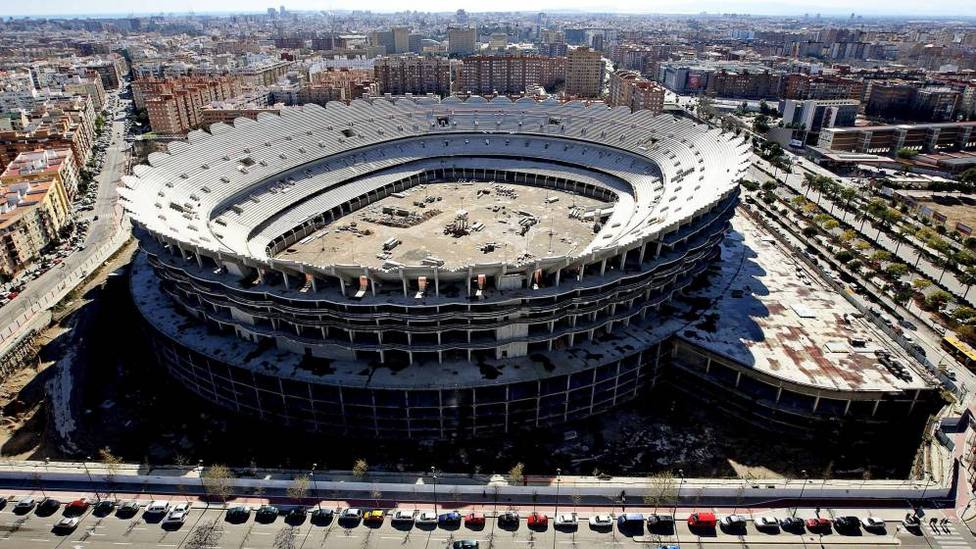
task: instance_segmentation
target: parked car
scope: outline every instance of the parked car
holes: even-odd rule
[[[163,500],[156,500],[149,503],[146,507],[145,512],[148,514],[160,514],[164,513],[168,511],[170,507],[170,502]]]
[[[821,533],[830,530],[831,525],[831,521],[826,518],[810,518],[806,520],[806,526],[809,531],[816,533]]]
[[[905,518],[902,520],[902,524],[906,529],[911,530],[917,530],[921,528],[921,520],[917,515],[913,514],[906,514]]]
[[[270,505],[262,505],[257,509],[255,514],[256,520],[263,521],[272,521],[276,519],[279,513],[279,509],[277,507]]]
[[[304,521],[307,515],[307,511],[305,507],[301,506],[296,506],[289,509],[286,514],[286,520],[291,521]]]
[[[86,498],[79,498],[67,504],[65,508],[65,512],[69,514],[76,514],[80,515],[87,511],[90,506],[90,501]]]
[[[498,518],[499,525],[504,526],[517,526],[519,522],[519,517],[517,513],[512,511],[507,511],[500,514]]]
[[[780,521],[774,517],[770,516],[761,516],[754,519],[754,524],[757,529],[776,529],[780,527]]]
[[[438,520],[438,517],[436,513],[432,511],[423,511],[419,513],[416,519],[416,524],[428,525],[431,524],[437,524]]]
[[[613,520],[612,516],[608,514],[598,514],[590,517],[588,521],[591,528],[608,528],[612,526]]]
[[[537,512],[532,512],[527,518],[527,525],[530,527],[544,527],[548,525],[548,518],[545,514]]]
[[[140,507],[139,503],[133,500],[129,500],[121,504],[119,508],[119,513],[123,515],[127,515],[129,516],[133,515],[139,511]]]
[[[321,507],[314,510],[311,515],[311,522],[314,524],[322,524],[326,523],[330,521],[334,515],[334,511],[332,509],[322,508]]]
[[[355,508],[347,508],[340,513],[339,520],[346,521],[359,521],[362,517],[363,513],[361,509]]]
[[[64,517],[57,521],[54,526],[54,530],[60,532],[68,533],[74,530],[77,526],[79,522],[79,517],[75,516],[69,517]]]
[[[647,524],[649,528],[654,528],[673,527],[675,521],[673,515],[669,514],[662,514],[656,513],[647,515]]]
[[[37,513],[52,513],[58,509],[61,504],[59,500],[49,497],[45,497],[38,503],[37,508]]]
[[[474,513],[470,513],[464,517],[464,524],[469,527],[476,526],[484,526],[486,521],[484,513],[476,513],[472,512]]]
[[[97,503],[94,508],[93,512],[97,515],[106,515],[112,512],[115,508],[115,502],[110,500],[102,500]]]
[[[398,510],[394,512],[391,518],[391,522],[413,522],[415,518],[416,514],[416,510]]]
[[[618,528],[624,528],[630,525],[643,524],[645,518],[643,514],[639,513],[623,513],[617,517]]]
[[[184,523],[189,510],[174,510],[169,512],[163,521],[163,525],[179,525]]]
[[[250,515],[251,510],[249,506],[243,505],[238,505],[227,509],[225,516],[226,520],[237,521],[245,521]]]
[[[799,517],[787,517],[779,519],[779,527],[785,530],[797,530],[803,527],[803,520]]]
[[[480,543],[476,540],[455,540],[452,545],[452,549],[478,549]]]
[[[455,511],[451,511],[438,515],[437,520],[438,524],[452,524],[459,523],[462,517],[459,512]]]
[[[842,531],[849,531],[859,529],[861,522],[856,516],[840,516],[834,518],[833,523],[835,530]]]
[[[369,523],[375,524],[382,523],[386,514],[382,510],[374,509],[365,512],[363,516],[363,521]]]
[[[565,526],[563,527],[576,526],[578,523],[578,518],[576,513],[561,513],[555,516],[555,525],[558,526]]]
[[[35,507],[36,503],[35,498],[29,496],[20,499],[14,507],[14,511],[25,512],[29,511]]]
[[[860,520],[861,525],[864,529],[869,530],[876,531],[885,529],[885,521],[877,517],[870,516]]]
[[[717,521],[715,514],[711,512],[702,512],[700,513],[694,513],[689,515],[687,523],[690,529],[702,529],[715,528]]]

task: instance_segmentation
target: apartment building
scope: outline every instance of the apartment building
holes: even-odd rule
[[[21,153],[42,149],[71,148],[74,166],[80,171],[89,158],[94,138],[96,116],[91,99],[87,97],[57,98],[38,103],[30,114],[23,114],[17,124],[11,124],[9,128],[0,129],[0,167],[5,167]]]
[[[225,75],[216,78],[190,77],[168,80],[156,80],[138,81],[132,85],[134,90],[138,87],[148,113],[152,131],[162,135],[182,135],[202,125],[201,111],[204,106],[216,101],[227,101],[242,94],[241,83],[238,77]]]
[[[550,90],[565,79],[567,63],[566,58],[555,58],[540,56],[479,55],[465,58],[458,70],[454,88],[455,92],[488,95],[495,93],[504,94],[523,94],[531,87],[541,86]]]
[[[602,95],[604,66],[601,53],[585,47],[578,47],[567,54],[565,94],[569,96],[583,98],[595,98]]]
[[[377,84],[379,93],[384,94],[389,93],[394,95],[413,94],[426,94],[431,93],[443,96],[451,94],[450,62],[447,58],[432,56],[421,56],[414,54],[379,57],[374,64],[374,78]]]
[[[477,32],[473,27],[452,27],[448,29],[448,53],[452,55],[470,55],[476,52]]]
[[[864,91],[864,82],[858,79],[835,76],[813,76],[808,74],[797,73],[784,75],[781,82],[780,99],[809,100],[840,100],[845,99],[861,101]]]
[[[637,71],[627,70],[619,70],[610,75],[609,86],[609,94],[607,102],[612,107],[624,106],[630,108],[632,112],[640,110],[649,110],[654,114],[662,113],[665,97],[665,90],[662,86],[643,77]]]
[[[70,201],[62,177],[71,177],[71,149],[63,149],[59,151],[38,151],[19,156],[7,168],[0,177],[0,273],[9,277],[20,271],[46,247],[57,240],[70,215]],[[75,172],[73,185],[77,184],[77,177]]]
[[[350,101],[367,95],[372,96],[379,95],[378,88],[371,71],[355,69],[330,69],[316,72],[313,83],[303,86],[298,92],[298,104],[314,103],[324,106],[331,101]]]
[[[818,147],[823,149],[869,153],[874,154],[893,154],[903,148],[920,152],[932,152],[976,149],[976,122],[949,122],[945,123],[913,124],[878,126],[825,128],[821,131],[818,142]]]
[[[792,138],[804,143],[817,144],[820,131],[824,128],[854,126],[860,106],[858,101],[848,99],[830,100],[798,100],[788,99],[780,102],[779,108],[785,128],[792,130]]]

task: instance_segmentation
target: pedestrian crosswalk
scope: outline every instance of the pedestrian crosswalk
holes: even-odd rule
[[[976,547],[974,544],[958,532],[955,525],[950,523],[946,525],[939,525],[929,530],[929,534],[934,546],[941,547],[947,549],[959,549],[963,548]]]

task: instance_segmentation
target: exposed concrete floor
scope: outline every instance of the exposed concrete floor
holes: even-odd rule
[[[573,254],[585,248],[594,235],[592,222],[569,217],[573,207],[585,209],[609,207],[606,202],[578,195],[531,186],[476,182],[472,183],[439,183],[414,187],[402,197],[390,195],[341,219],[284,251],[278,257],[316,264],[358,264],[379,268],[387,261],[417,266],[430,255],[443,260],[445,268],[455,268],[475,263],[498,262],[516,263],[526,259]],[[382,216],[383,207],[399,208],[421,216],[440,212],[412,226],[401,229],[366,219]],[[466,211],[469,226],[481,222],[485,227],[460,237],[444,234],[444,229],[462,209]],[[520,235],[520,221],[529,217],[539,219],[524,236]],[[384,255],[383,244],[391,237],[402,242]],[[496,244],[494,251],[484,252],[479,248],[490,241]],[[512,190],[516,195],[499,193],[499,187]],[[441,199],[433,202],[423,202],[429,196]],[[425,203],[425,208],[418,207],[415,202]],[[356,230],[348,230],[354,222]]]

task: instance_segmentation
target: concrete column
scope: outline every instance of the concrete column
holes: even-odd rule
[[[313,275],[311,278],[311,283],[313,291],[313,292],[317,292],[318,291],[317,286],[317,278]]]
[[[345,296],[346,295],[346,291],[344,279],[342,277],[338,277],[339,279],[340,285],[340,289],[341,293]]]
[[[282,271],[282,275],[285,288],[289,290],[291,289],[290,286],[290,278],[287,272]]]
[[[659,257],[661,252],[662,246],[662,242],[658,241],[656,245],[655,253],[654,257],[657,258]]]
[[[555,274],[555,286],[558,287],[560,283],[561,272],[562,268],[557,268]]]
[[[628,251],[626,249],[620,256],[620,263],[619,267],[622,272],[625,268],[625,264]]]
[[[708,374],[710,373],[710,368],[712,363],[712,359],[710,357],[706,357],[705,373]]]
[[[467,294],[469,298],[471,295],[471,287],[472,271],[470,267],[469,266],[467,273]]]
[[[605,274],[606,269],[607,259],[605,258],[601,261],[600,274],[601,276]]]
[[[813,407],[813,412],[816,412],[819,406],[819,404],[821,397],[818,395],[815,400]]]
[[[782,391],[782,386],[781,386],[777,388],[777,391],[775,401],[778,404],[780,402]]]
[[[881,401],[879,398],[878,400],[876,400],[870,416],[875,417],[876,414],[880,403]]]
[[[203,261],[201,256],[198,251],[194,253],[198,266],[198,267],[203,268]]]
[[[845,407],[843,414],[843,416],[847,416],[851,405],[851,401],[849,398],[846,402]]]
[[[646,242],[640,247],[639,258],[639,264],[643,264],[646,251],[647,244]]]
[[[439,297],[439,270],[436,266],[434,269],[434,280],[435,296]]]
[[[401,269],[400,272],[400,279],[401,277],[403,296],[407,298],[408,292],[408,284],[407,282],[405,273],[403,269]]]
[[[741,378],[741,372],[737,372],[736,376],[735,387],[736,389],[739,386]]]

